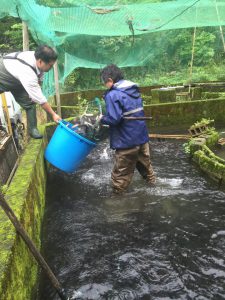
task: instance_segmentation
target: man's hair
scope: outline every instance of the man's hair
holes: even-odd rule
[[[58,56],[54,49],[46,45],[41,45],[39,46],[38,46],[34,53],[36,60],[40,59],[46,63],[53,62],[51,61],[56,61],[56,60]]]
[[[103,68],[101,72],[101,78],[105,84],[107,82],[110,77],[113,81],[115,83],[124,78],[123,74],[120,68],[114,64],[112,64]]]

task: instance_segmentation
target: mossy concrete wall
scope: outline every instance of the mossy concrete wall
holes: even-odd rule
[[[102,97],[105,91],[104,87],[103,89],[99,90],[88,90],[71,92],[65,93],[61,93],[61,105],[64,106],[74,106],[78,104],[80,99],[83,99],[90,100],[97,96],[98,97]],[[202,84],[200,83],[195,86],[191,88],[191,93],[193,98],[196,99],[200,99],[202,91],[203,92],[224,92],[225,88],[225,83],[219,83],[215,84],[208,83]],[[155,85],[157,86],[152,86],[140,87],[140,91],[142,95],[148,96],[152,96],[152,90],[154,89],[158,89],[164,86],[160,85]],[[188,92],[189,88],[188,84],[185,86],[184,87],[182,83],[175,85],[170,85],[175,87],[176,92]],[[49,96],[49,101],[51,104],[55,104],[56,100],[55,96],[51,96],[50,98]]]
[[[145,115],[147,116],[151,116],[154,118],[152,120],[147,122],[148,126],[153,129],[167,128],[176,129],[187,130],[190,126],[190,125],[203,118],[207,118],[214,119],[216,126],[225,125],[225,99],[211,99],[209,100],[199,100],[170,103],[152,104],[148,105],[144,105]],[[62,109],[62,116],[65,120],[65,118],[74,117],[79,114],[79,110],[78,106],[63,106]]]
[[[176,102],[176,91],[175,89],[167,88],[169,89],[164,88],[166,89],[152,89],[151,93],[152,95],[152,99],[154,102],[155,103],[163,103]]]
[[[169,126],[175,129],[186,129],[190,127],[190,125],[203,118],[207,118],[214,119],[216,126],[225,125],[225,99],[212,99],[210,100],[199,100],[183,102],[169,103],[148,105],[144,106],[145,114],[147,116],[152,116],[153,120],[147,123],[152,128],[166,128]]]
[[[38,248],[40,247],[40,239],[41,225],[44,212],[45,202],[46,178],[46,174],[43,154],[46,142],[46,139],[40,140],[33,140],[32,138],[27,146],[26,150],[22,157],[15,175],[5,196],[7,201],[31,238]],[[34,295],[37,282],[38,266],[28,249],[20,237],[16,233],[15,229],[1,209],[0,210],[0,300],[27,300],[34,299]]]
[[[80,99],[83,99],[90,100],[96,97],[102,97],[105,91],[104,87],[102,90],[96,90],[78,91],[65,93],[61,93],[60,95],[61,105],[64,106],[74,106],[78,104]],[[140,90],[142,94],[149,96],[151,95],[151,90],[155,88],[159,88],[162,87],[158,85],[156,86],[140,87]],[[57,103],[56,102],[56,100],[55,96],[51,96],[50,98],[49,96],[49,102],[53,104]]]

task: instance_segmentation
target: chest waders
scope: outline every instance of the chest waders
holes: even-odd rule
[[[0,61],[0,92],[10,91],[14,97],[17,103],[26,111],[27,119],[27,127],[29,135],[33,138],[38,139],[42,138],[43,137],[39,132],[37,128],[36,105],[30,98],[20,81],[7,71],[4,65],[4,60],[7,59],[15,59],[26,65],[32,69],[38,77],[37,71],[34,67],[28,64],[28,63],[17,57],[18,56],[20,52],[19,52],[14,56],[4,56]]]

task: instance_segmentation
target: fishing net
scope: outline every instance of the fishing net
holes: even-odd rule
[[[179,53],[175,52],[177,44],[176,37],[180,34],[184,36],[181,30],[201,27],[210,29],[204,38],[205,43],[213,43],[212,32],[212,27],[217,27],[217,38],[224,37],[222,27],[225,23],[225,0],[179,0],[175,1],[151,0],[119,0],[115,1],[109,0],[96,1],[92,0],[85,0],[81,1],[73,0],[7,0],[0,4],[0,18],[7,15],[19,17],[26,22],[34,38],[38,44],[45,43],[56,48],[59,55],[59,79],[62,84],[67,77],[74,69],[79,68],[99,69],[108,64],[114,63],[121,67],[149,67],[153,75],[160,62],[169,75],[177,67],[173,62],[170,66],[169,52],[174,51],[174,55],[181,56],[183,66],[188,67],[191,56],[193,35],[191,31],[185,32],[186,38],[183,43],[187,42],[190,46],[186,52],[187,60],[185,60],[184,49],[179,45]],[[54,90],[53,73],[49,72],[44,85],[47,94],[52,94]],[[218,53],[223,52],[221,43],[218,47]],[[168,46],[169,40],[175,39],[174,44]],[[204,52],[204,45],[199,45],[200,50]],[[214,43],[211,50],[215,51]],[[213,54],[207,52],[209,57]],[[168,61],[164,58],[168,56]],[[81,79],[85,81],[86,77]],[[167,40],[167,47],[165,45]]]

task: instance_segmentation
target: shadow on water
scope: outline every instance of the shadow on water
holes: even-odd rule
[[[149,188],[136,172],[130,188],[125,196],[112,196],[110,186],[110,172],[113,164],[112,153],[103,142],[80,168],[77,173],[71,176],[53,170],[49,173],[46,211],[43,229],[43,254],[64,287],[68,289],[75,299],[111,299],[115,300],[124,299],[130,300],[137,299],[199,299],[225,299],[225,263],[224,259],[225,243],[225,193],[217,189],[212,182],[203,177],[199,172],[188,160],[183,152],[181,142],[151,142],[153,165],[158,179],[156,187]],[[59,298],[54,293],[46,278],[42,275],[40,287],[40,300],[55,300]]]

